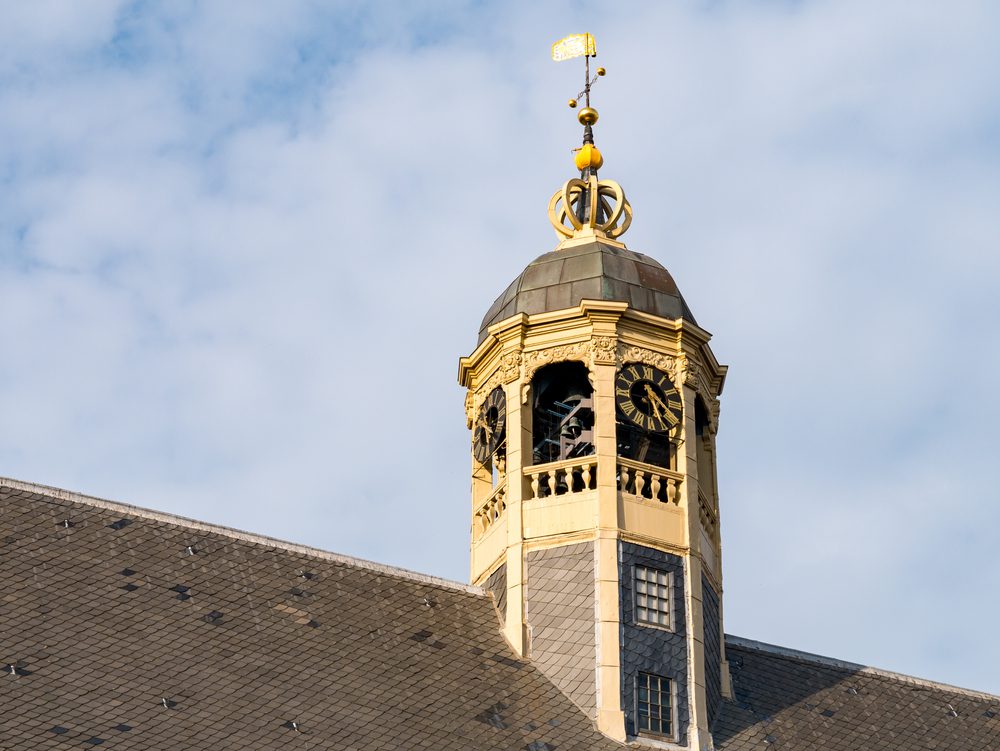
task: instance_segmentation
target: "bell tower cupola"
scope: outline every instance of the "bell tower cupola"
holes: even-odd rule
[[[590,58],[597,55],[593,36],[580,33],[553,46],[554,60],[584,57],[586,77],[578,118],[584,135],[573,161],[578,173],[553,194],[548,211],[559,245],[531,262],[490,307],[483,320],[474,352],[460,360],[459,381],[466,390],[466,419],[472,432],[471,581],[492,590],[502,617],[503,632],[514,649],[530,659],[611,737],[624,741],[700,749],[712,748],[711,727],[723,697],[730,693],[722,626],[722,570],[715,444],[721,393],[726,372],[709,347],[710,334],[698,325],[669,272],[651,257],[629,250],[621,240],[632,221],[632,210],[619,183],[598,176],[605,162],[593,138],[599,113],[590,104],[591,87],[606,72],[600,67],[591,78]]]

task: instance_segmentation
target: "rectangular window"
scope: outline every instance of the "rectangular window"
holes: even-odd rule
[[[672,693],[672,683],[670,679],[639,672],[637,680],[637,732],[669,736],[673,736]]]
[[[669,629],[672,627],[670,594],[672,574],[655,569],[639,566],[635,566],[635,618],[637,623],[654,625]]]

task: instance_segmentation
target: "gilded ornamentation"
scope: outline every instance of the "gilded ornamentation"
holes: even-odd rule
[[[632,220],[632,210],[620,185],[612,180],[599,180],[593,173],[587,180],[575,178],[568,180],[561,189],[554,194],[549,202],[548,213],[550,221],[560,240],[573,237],[586,230],[615,240],[626,232]],[[582,201],[588,205],[583,213],[579,210]],[[582,220],[578,217],[582,214],[588,219]]]

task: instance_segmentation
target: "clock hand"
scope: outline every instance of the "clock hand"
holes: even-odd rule
[[[483,428],[489,436],[493,436],[493,431],[486,422],[486,421],[481,418],[477,418],[477,425]]]
[[[644,384],[647,396],[656,413],[657,418],[662,418],[661,407],[665,410],[666,406],[659,397],[653,390],[649,384]]]

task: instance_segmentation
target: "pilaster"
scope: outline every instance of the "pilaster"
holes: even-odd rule
[[[690,710],[689,746],[694,751],[712,748],[708,716],[708,706],[705,681],[705,662],[702,575],[700,552],[701,536],[698,488],[698,471],[696,442],[695,393],[687,370],[677,373],[683,404],[683,439],[678,454],[678,465],[685,476],[681,495],[687,523],[686,528],[688,553],[685,563],[685,590],[687,594],[688,677]]]
[[[504,635],[515,651],[522,656],[527,656],[524,598],[523,502],[524,496],[523,467],[530,458],[530,410],[520,403],[521,354],[524,330],[523,325],[507,332],[501,339],[501,375],[507,407],[507,436],[506,463],[507,485],[506,507],[507,527],[507,606],[504,627]]]

